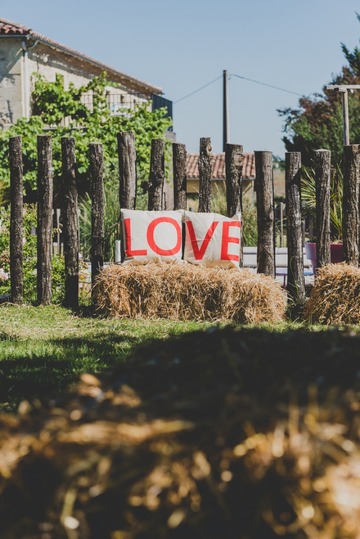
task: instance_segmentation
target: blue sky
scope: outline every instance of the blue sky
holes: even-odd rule
[[[34,30],[137,78],[163,88],[165,97],[174,101],[174,128],[178,142],[185,143],[189,153],[198,151],[200,137],[211,137],[214,152],[222,151],[222,74],[225,69],[231,74],[229,81],[230,142],[243,145],[245,151],[269,150],[283,158],[285,150],[281,140],[283,123],[276,110],[296,106],[299,98],[297,94],[309,96],[320,91],[345,64],[341,43],[352,49],[359,44],[360,28],[356,15],[360,10],[360,0],[180,0],[101,0],[63,0],[59,2],[44,0],[18,0],[2,6],[0,17],[29,26]],[[183,98],[209,83],[206,87],[183,100]],[[258,84],[233,75],[252,79],[264,84]],[[287,91],[271,88],[265,84],[276,86]]]

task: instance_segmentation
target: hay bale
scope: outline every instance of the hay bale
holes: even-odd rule
[[[317,271],[315,283],[308,301],[305,308],[304,315],[307,320],[323,324],[331,325],[348,324],[353,325],[360,324],[360,269],[346,264],[330,264]]]
[[[150,263],[143,265],[112,265],[104,268],[99,275],[95,289],[96,304],[98,312],[105,316],[154,319],[161,318],[181,320],[207,320],[212,321],[229,320],[244,323],[279,322],[284,318],[286,300],[284,292],[275,280],[267,276],[253,273],[245,269],[211,268],[185,264]]]

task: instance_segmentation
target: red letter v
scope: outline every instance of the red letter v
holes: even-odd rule
[[[186,221],[186,224],[190,238],[191,245],[194,253],[195,260],[201,260],[204,256],[206,250],[218,224],[217,220],[213,222],[207,231],[203,241],[200,245],[199,241],[196,237],[193,224],[191,221]],[[199,242],[199,247],[197,246]]]

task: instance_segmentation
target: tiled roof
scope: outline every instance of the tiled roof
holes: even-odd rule
[[[4,19],[0,19],[0,35],[26,35],[30,33],[31,31],[30,29],[24,26],[8,21]]]
[[[111,79],[135,90],[136,92],[143,93],[161,94],[163,93],[161,88],[148,84],[116,70],[84,54],[60,44],[40,34],[35,32],[31,29],[19,24],[0,18],[0,38],[3,36],[26,36],[26,40],[31,38],[34,42],[41,42],[57,50],[81,60],[82,61],[87,62],[98,68],[102,71],[106,71]]]
[[[225,153],[220,153],[218,154],[213,154],[212,159],[212,178],[220,178],[225,179]],[[255,157],[254,153],[243,153],[243,178],[255,178]],[[198,162],[199,158],[199,154],[187,154],[187,174],[189,179],[195,179],[199,178]]]

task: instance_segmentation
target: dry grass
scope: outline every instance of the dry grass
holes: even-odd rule
[[[161,318],[176,320],[213,321],[228,320],[244,323],[278,322],[284,319],[286,304],[286,297],[280,285],[270,277],[252,273],[245,269],[206,268],[189,264],[169,264],[152,263],[144,265],[113,265],[105,268],[99,276],[96,287],[96,301],[98,312],[106,316],[119,317],[156,319]]]
[[[315,284],[308,302],[307,302],[304,314],[305,318],[312,322],[330,325],[340,325],[344,324],[355,325],[360,324],[360,269],[344,264],[330,264],[318,270],[316,275]]]

